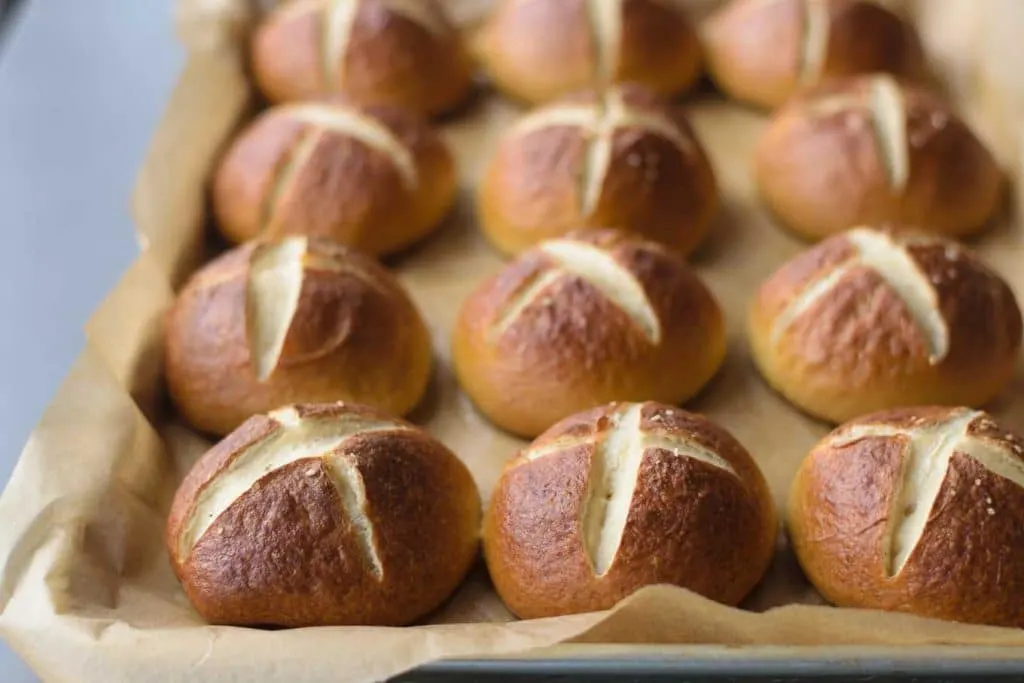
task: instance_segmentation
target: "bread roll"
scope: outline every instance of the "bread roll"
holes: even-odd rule
[[[1022,628],[1024,619],[1024,439],[996,423],[988,414],[964,408],[922,407],[873,414],[843,425],[814,448],[799,470],[792,489],[788,513],[789,536],[801,565],[816,588],[829,600],[841,606],[903,611],[935,618]]]
[[[259,236],[304,235],[326,237],[377,256],[409,247],[436,229],[454,202],[457,186],[455,162],[443,141],[422,119],[394,109],[360,109],[338,104],[298,104],[271,108],[251,123],[231,145],[216,172],[213,189],[213,207],[222,233],[235,244]]]
[[[921,76],[924,70],[921,44],[914,27],[897,14],[871,0],[733,0],[716,12],[706,23],[705,48],[710,74],[720,89],[735,99],[764,108],[776,108],[797,92],[832,79],[871,73],[885,72],[908,77]]]
[[[999,393],[1010,379],[1020,351],[1022,331],[1021,311],[1009,286],[968,250],[953,242],[919,234],[860,228],[824,241],[785,264],[762,285],[753,302],[749,320],[751,349],[757,364],[768,383],[804,411],[837,423],[881,409],[927,404],[982,406]]]
[[[403,625],[415,621],[438,606],[455,590],[477,556],[481,500],[468,470],[446,447],[418,428],[366,407],[336,403],[291,406],[253,417],[200,458],[176,492],[166,530],[166,542],[175,572],[192,604],[204,619],[215,624],[300,627],[327,625]]]
[[[187,282],[168,315],[165,340],[167,380],[172,398],[185,418],[200,430],[223,436],[249,417],[289,403],[346,400],[372,405],[394,414],[405,414],[417,404],[425,391],[433,363],[430,337],[417,309],[394,277],[370,259],[327,241],[293,237],[275,241],[252,242],[228,252],[202,268]]]
[[[904,86],[887,76],[864,76],[823,87],[794,100],[777,112],[758,144],[755,154],[756,180],[762,197],[783,224],[804,238],[820,239],[861,224],[886,223],[917,225],[941,235],[959,237],[979,232],[1000,206],[1004,179],[992,154],[961,119],[932,93],[912,86]]]
[[[487,168],[478,191],[478,211],[484,231],[493,244],[503,252],[515,254],[543,240],[554,238],[581,227],[621,229],[660,242],[685,254],[695,249],[708,233],[718,205],[716,179],[705,152],[686,119],[647,90],[629,85],[600,96],[590,93],[575,95],[526,115],[505,134]]]
[[[562,418],[584,409],[611,401],[650,399],[679,404],[696,394],[718,370],[726,353],[723,316],[715,298],[679,256],[653,243],[636,240],[614,230],[572,233],[564,239],[548,241],[521,256],[483,284],[464,302],[455,325],[452,350],[454,369],[464,390],[483,413],[501,428],[522,436],[534,437]]]
[[[632,82],[642,84],[665,96],[674,95],[692,88],[700,74],[701,49],[696,32],[689,18],[675,6],[658,0],[499,0],[477,40],[479,56],[490,77],[499,89],[513,98],[538,104],[582,89],[602,89],[614,83]]]
[[[728,605],[738,604],[760,580],[771,561],[776,537],[776,514],[765,480],[751,456],[727,431],[704,418],[667,405],[649,402],[609,404],[569,417],[546,432],[510,462],[499,479],[484,519],[484,547],[487,564],[497,591],[510,610],[525,619],[607,609],[645,585],[672,583]]]
[[[472,77],[470,62],[457,32],[436,0],[299,0],[278,6],[254,32],[251,47],[252,69],[257,85],[271,103],[313,100],[339,95],[356,104],[396,106],[428,116],[447,112],[464,103],[471,91]]]

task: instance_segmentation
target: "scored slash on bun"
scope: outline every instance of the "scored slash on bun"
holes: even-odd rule
[[[682,113],[642,87],[627,84],[600,95],[590,92],[578,93],[525,115],[504,135],[481,180],[477,200],[481,226],[488,239],[504,253],[516,254],[543,240],[555,238],[580,227],[620,229],[664,244],[688,255],[706,238],[719,203],[716,178],[702,145]]]
[[[216,258],[191,277],[169,312],[165,332],[166,373],[171,396],[182,415],[197,429],[223,436],[252,415],[297,401],[332,401],[342,399],[376,406],[394,414],[404,415],[416,405],[425,392],[432,365],[431,340],[422,317],[396,278],[373,260],[326,240],[293,237],[275,241],[251,241]]]
[[[700,75],[701,46],[693,25],[684,12],[660,0],[500,0],[479,34],[478,52],[484,67],[497,87],[512,98],[533,103],[541,103],[577,91],[590,88],[601,89],[615,83],[632,82],[641,84],[664,96],[673,96],[692,87]]]
[[[914,27],[895,13],[871,0],[733,0],[710,18],[707,25],[705,46],[710,76],[726,94],[738,100],[766,108],[778,107],[797,92],[833,79],[868,73],[885,72],[907,77],[920,76],[924,69],[922,49]]]
[[[255,31],[251,44],[252,70],[256,83],[271,103],[325,99],[336,95],[356,104],[395,106],[425,115],[443,114],[463,104],[471,93],[473,75],[459,35],[447,17],[441,4],[433,0],[298,0],[273,10]]]
[[[739,603],[761,579],[772,558],[777,531],[776,513],[764,477],[749,454],[727,431],[704,418],[670,406],[650,402],[606,405],[569,417],[543,434],[507,465],[496,486],[484,520],[484,552],[497,591],[509,609],[524,619],[608,609],[643,586],[664,583],[682,586],[711,599],[731,605]]]
[[[338,103],[306,103],[273,107],[260,114],[231,145],[215,174],[213,190],[213,207],[221,232],[234,243],[258,237],[276,237],[295,234],[330,238],[373,255],[388,254],[412,245],[437,228],[454,203],[457,187],[455,163],[443,139],[423,120],[402,110],[383,108],[364,109]]]
[[[312,626],[325,625],[406,625],[424,616],[454,592],[477,556],[482,502],[469,472],[454,454],[422,430],[367,407],[338,403],[291,406],[251,418],[197,461],[175,496],[166,530],[166,542],[176,574],[195,608],[210,624]]]
[[[773,116],[755,151],[755,175],[761,197],[783,225],[807,239],[820,239],[860,224],[915,225],[944,236],[961,237],[981,231],[997,210],[1003,196],[1004,178],[996,160],[967,124],[933,93],[883,75],[870,75],[834,82],[793,99]]]
[[[808,578],[827,599],[840,606],[903,611],[941,619],[1024,628],[1024,439],[1000,427],[985,413],[963,408],[922,407],[872,414],[842,425],[813,449],[798,472],[789,500],[788,531],[796,554]]]
[[[768,383],[805,412],[839,423],[862,414],[899,406],[929,404],[982,406],[997,395],[1011,378],[1021,348],[1022,325],[1020,308],[1009,286],[968,250],[955,242],[921,234],[860,228],[826,240],[786,263],[762,285],[753,302],[749,318],[750,345],[755,362]]]
[[[456,322],[452,345],[453,365],[460,384],[479,409],[500,428],[532,438],[561,419],[586,408],[616,400],[657,400],[677,404],[695,395],[717,371],[725,356],[724,320],[716,299],[680,256],[654,243],[637,240],[617,231],[588,231],[545,242],[517,259],[479,287],[464,303]]]

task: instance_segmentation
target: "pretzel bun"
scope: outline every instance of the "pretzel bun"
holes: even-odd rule
[[[168,315],[165,338],[166,372],[170,393],[180,412],[195,428],[215,434],[225,435],[251,416],[291,403],[343,400],[372,405],[394,414],[404,414],[413,408],[424,394],[432,367],[431,340],[421,316],[397,280],[373,260],[324,240],[293,237],[275,241],[255,241],[231,250],[203,267],[187,282]]]
[[[707,235],[719,204],[716,179],[705,151],[683,115],[643,88],[627,85],[600,96],[590,92],[574,95],[524,116],[504,135],[483,177],[478,193],[478,211],[485,234],[499,250],[513,255],[546,239],[556,238],[581,227],[621,229],[664,244],[688,255]]]
[[[428,116],[450,111],[466,101],[472,89],[471,65],[460,38],[439,2],[432,0],[300,0],[282,5],[270,13],[253,34],[251,45],[252,72],[259,88],[271,103],[314,100],[338,95],[355,104],[395,106]]]
[[[374,255],[390,253],[412,245],[436,229],[453,204],[457,188],[456,166],[446,144],[424,121],[409,113],[392,109],[359,109],[339,104],[295,104],[272,108],[257,117],[232,144],[215,173],[212,204],[222,233],[235,244],[259,236],[304,235],[326,237]]]
[[[464,390],[483,413],[502,429],[532,438],[559,420],[584,409],[612,401],[650,399],[679,404],[696,394],[718,370],[726,354],[723,316],[715,298],[679,256],[654,243],[636,240],[614,230],[573,233],[564,239],[548,241],[527,252],[484,283],[463,304],[455,326],[452,351],[455,372]]]
[[[447,448],[422,430],[367,407],[336,403],[288,406],[248,420],[199,459],[176,492],[166,529],[166,543],[175,572],[192,604],[204,619],[214,624],[287,626],[352,625],[403,625],[415,621],[438,606],[456,589],[477,556],[481,503],[469,471]]]
[[[1002,199],[1003,177],[994,157],[964,122],[934,95],[923,89],[902,85],[888,76],[864,76],[825,86],[796,99],[775,113],[755,151],[755,174],[761,196],[782,223],[801,236],[811,239],[823,238],[861,224],[889,223],[921,226],[944,236],[961,237],[980,231],[997,210]]]
[[[1009,286],[968,250],[954,242],[920,234],[859,228],[822,242],[786,263],[762,285],[751,306],[749,321],[750,346],[755,361],[768,383],[800,408],[813,415],[836,423],[883,409],[926,404],[981,406],[1000,393],[1011,377],[1021,347],[1022,325],[1020,308]]]
[[[771,561],[777,530],[776,514],[765,479],[748,452],[727,431],[704,418],[665,404],[651,403],[613,403],[568,417],[543,434],[508,463],[496,486],[484,520],[484,552],[496,590],[509,609],[524,619],[606,610],[645,585],[674,584],[725,604],[737,605],[760,580]]]
[[[791,492],[788,511],[788,531],[799,562],[816,588],[830,601],[841,606],[910,612],[927,617],[1021,628],[1024,622],[1024,439],[1000,426],[986,413],[964,408],[919,407],[872,414],[843,425],[815,447],[800,468]]]
[[[671,4],[656,0],[500,0],[479,34],[478,49],[480,59],[494,84],[510,97],[532,103],[541,103],[572,92],[590,88],[601,89],[615,83],[630,82],[642,84],[665,96],[671,96],[690,89],[700,76],[701,48],[694,26],[686,14]]]
[[[730,97],[764,108],[780,106],[795,93],[833,79],[869,73],[885,72],[912,78],[923,74],[924,61],[920,40],[912,24],[890,10],[870,0],[733,0],[716,12],[706,23],[705,52],[712,80]]]

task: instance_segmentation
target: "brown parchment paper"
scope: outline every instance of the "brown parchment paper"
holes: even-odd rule
[[[679,656],[720,658],[845,656],[1020,657],[1024,667],[1024,631],[950,624],[907,616],[827,607],[805,581],[780,534],[780,553],[765,582],[740,609],[723,607],[680,589],[652,586],[608,612],[526,622],[512,621],[479,566],[455,596],[423,625],[409,628],[329,628],[274,631],[205,626],[191,609],[173,577],[161,541],[168,498],[185,470],[209,444],[175,419],[163,393],[160,363],[160,318],[181,281],[215,248],[207,222],[206,179],[223,146],[254,106],[245,71],[243,42],[256,10],[243,0],[182,0],[178,28],[190,54],[139,176],[133,202],[141,255],[88,323],[84,349],[29,440],[0,502],[0,633],[48,681],[363,681],[383,678],[436,658],[468,656],[506,656],[562,642],[602,644],[569,652],[627,657],[642,651],[621,645],[685,645]],[[775,227],[755,202],[748,159],[765,118],[706,91],[685,101],[714,162],[725,200],[714,234],[693,262],[726,308],[730,337],[728,361],[710,387],[688,407],[705,413],[734,432],[756,456],[780,505],[801,457],[828,428],[798,414],[762,385],[748,358],[742,331],[745,303],[763,277],[805,246]],[[469,193],[499,133],[520,112],[485,89],[472,106],[442,126],[460,161],[464,188],[462,201],[439,234],[392,262],[432,325],[438,363],[429,396],[413,417],[465,459],[486,498],[504,461],[521,443],[490,428],[459,391],[447,363],[448,336],[458,304],[476,283],[502,265],[475,227]],[[923,31],[941,82],[994,146],[1012,176],[1017,176],[1024,144],[1024,74],[1019,73],[1017,43],[1024,38],[1024,4],[1018,0],[912,0],[905,3]],[[1024,298],[1024,234],[1015,190],[1003,216],[975,246]],[[1011,388],[990,409],[1017,429],[1024,429],[1024,367],[1019,368]],[[480,20],[487,0],[448,0],[453,14],[467,27]],[[716,0],[689,0],[689,9],[703,16]]]

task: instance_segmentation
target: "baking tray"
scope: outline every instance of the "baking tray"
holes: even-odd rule
[[[168,107],[177,113],[158,129],[137,187],[134,212],[144,252],[87,327],[88,345],[30,443],[16,473],[20,485],[4,494],[8,513],[33,494],[32,506],[41,506],[49,479],[57,478],[65,490],[110,485],[115,475],[134,479],[104,506],[114,522],[123,510],[148,516],[138,527],[162,514],[161,502],[151,502],[167,479],[167,459],[144,453],[158,449],[148,421],[162,406],[158,378],[151,376],[154,321],[171,297],[171,287],[195,267],[204,234],[182,236],[175,223],[201,223],[210,213],[195,178],[249,109],[250,90],[240,79],[236,50],[224,44],[229,9],[243,0],[195,0],[191,6],[217,12],[223,21],[215,31],[198,14],[187,18],[190,59]],[[490,658],[453,657],[412,670],[398,681],[579,679],[594,680],[823,680],[1024,680],[1024,648],[966,647],[895,648],[836,645],[851,639],[836,638],[826,647],[808,647],[814,628],[786,647],[754,645],[766,641],[764,625],[757,640],[741,629],[731,631],[735,645],[567,645]],[[336,676],[337,654],[301,668],[288,648],[297,645],[311,649],[310,641],[348,651],[353,669],[378,635],[365,635],[361,651],[320,634],[260,633],[249,639],[222,632],[212,633],[208,652],[200,622],[153,619],[154,611],[122,612],[103,603],[104,591],[86,591],[95,600],[87,617],[80,617],[69,605],[38,604],[30,590],[49,583],[46,548],[30,556],[24,551],[15,568],[32,579],[30,589],[20,591],[21,603],[0,616],[0,624],[17,634],[11,645],[42,674],[57,680],[101,682],[121,681],[262,680],[251,672],[263,661],[273,662],[281,680],[306,680],[302,675],[280,677],[281,671],[329,671]],[[27,530],[1,535],[23,541],[34,528],[41,534],[51,527],[68,526],[78,513],[100,516],[93,508],[46,507],[55,517],[9,518]],[[659,597],[646,601],[644,615],[677,614],[682,623],[699,614],[724,619],[717,607],[678,600],[688,611],[670,612]],[[737,265],[719,243],[716,254],[725,261],[714,285],[726,287],[727,281],[762,276],[728,271]],[[828,618],[847,635],[859,623],[859,634],[871,635],[862,617],[848,611]],[[69,468],[54,458],[66,453],[72,443],[77,461],[94,465],[65,477],[45,466]],[[750,187],[733,168],[725,182],[749,201]],[[710,403],[740,377],[733,365],[711,393]],[[504,652],[526,651],[524,627]],[[749,606],[756,612],[781,603],[777,594]],[[409,654],[389,651],[378,654],[380,660],[407,662]],[[138,457],[116,460],[107,450],[132,448]],[[635,633],[619,620],[620,643],[637,640]],[[705,112],[706,117],[747,115],[724,107]],[[148,548],[146,535],[135,533],[125,545]],[[140,581],[132,598],[153,608],[152,595],[137,591]],[[744,230],[749,241],[751,229],[778,230],[762,220]],[[145,587],[168,587],[166,571]],[[791,424],[774,425],[789,445]],[[976,0],[926,0],[972,7]],[[808,618],[804,613],[789,612],[789,626]],[[928,642],[951,642],[928,630]],[[470,578],[469,594],[480,587],[479,576]],[[1024,258],[1020,245],[1005,258]],[[440,240],[468,239],[450,231]],[[732,141],[721,133],[711,147]],[[193,659],[213,673],[192,670]],[[218,94],[216,107],[208,103],[211,90]],[[131,518],[123,534],[131,534],[135,519]],[[480,277],[482,271],[472,268],[467,277]],[[167,596],[167,605],[181,595],[177,592]],[[1024,9],[1021,0],[1011,0],[1018,11]],[[201,136],[191,130],[201,120]],[[885,642],[876,637],[856,642]],[[726,213],[743,209],[730,204]],[[478,629],[493,634],[486,623]],[[987,8],[1003,0],[988,0]]]
[[[959,681],[1024,681],[1024,663],[1009,659],[1005,650],[989,648],[965,649],[952,657],[947,648],[921,649],[909,654],[896,649],[835,648],[826,656],[817,648],[747,648],[700,646],[643,646],[615,647],[596,645],[562,645],[513,658],[447,660],[426,665],[394,679],[398,683],[439,683],[443,681],[478,681],[482,683],[509,683],[517,681],[538,681],[581,680],[601,682],[644,681],[734,681],[746,683],[776,683],[782,681],[918,681],[922,682]]]

